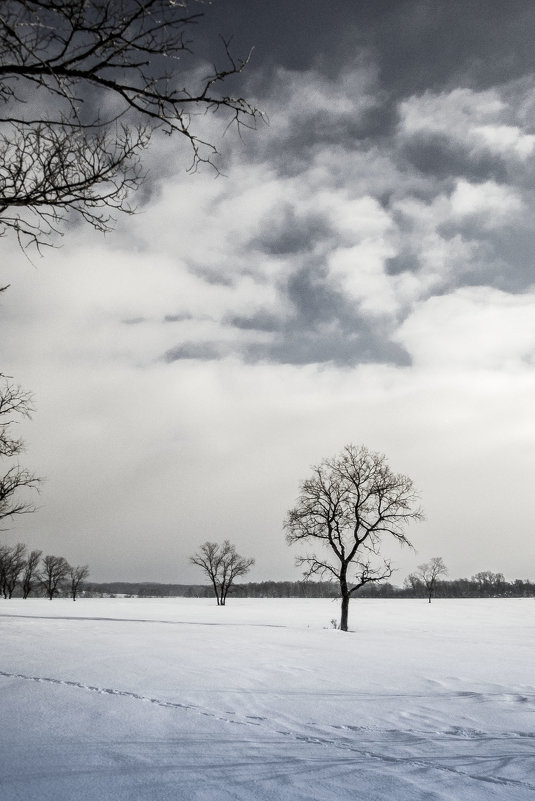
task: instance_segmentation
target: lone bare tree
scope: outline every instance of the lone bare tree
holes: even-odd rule
[[[242,557],[237,553],[234,545],[226,540],[221,544],[208,541],[201,545],[197,553],[190,557],[191,563],[201,568],[210,579],[216,599],[217,605],[225,605],[227,596],[236,578],[245,575],[255,563],[255,559]]]
[[[429,562],[419,565],[416,571],[413,575],[416,580],[421,582],[425,587],[429,603],[431,603],[433,595],[435,594],[437,583],[441,576],[446,576],[448,571],[442,557],[433,557]]]
[[[78,593],[83,583],[89,575],[89,569],[88,565],[70,567],[68,572],[70,592],[73,601],[76,601]]]
[[[156,129],[190,143],[193,169],[201,162],[213,163],[217,146],[204,140],[193,123],[195,117],[209,111],[226,113],[237,126],[253,127],[260,112],[245,99],[225,92],[226,81],[241,73],[249,59],[235,59],[222,39],[223,66],[206,67],[201,78],[202,59],[194,55],[191,33],[202,20],[202,0],[3,0],[0,9],[0,236],[11,228],[22,246],[49,244],[69,209],[103,232],[113,225],[113,211],[132,212],[127,197],[144,179],[140,157]]]
[[[51,555],[47,555],[43,557],[40,575],[40,583],[47,596],[51,600],[59,593],[62,584],[69,574],[70,566],[66,559],[63,557]]]
[[[405,533],[407,525],[423,516],[418,504],[418,498],[410,478],[393,472],[388,465],[386,456],[349,444],[336,457],[325,459],[313,469],[312,476],[302,482],[296,506],[288,512],[284,525],[288,544],[311,544],[321,548],[312,554],[298,555],[296,564],[305,567],[305,578],[330,576],[337,580],[340,588],[341,604],[340,630],[347,631],[350,598],[361,587],[370,582],[382,581],[392,575],[390,560],[383,558],[378,566],[376,558],[385,537],[391,537],[402,545],[410,543]]]

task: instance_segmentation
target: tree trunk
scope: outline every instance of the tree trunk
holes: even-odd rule
[[[217,605],[220,605],[220,597],[217,585],[215,580],[212,576],[212,583]]]
[[[348,618],[350,594],[347,582],[347,565],[343,564],[342,563],[340,571],[339,579],[341,599],[341,609],[340,630],[344,631],[348,631]]]
[[[348,617],[350,596],[347,592],[342,595],[341,606],[341,611],[340,628],[343,632],[348,630]]]

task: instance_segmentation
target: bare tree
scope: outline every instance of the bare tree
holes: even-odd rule
[[[24,599],[28,598],[35,587],[39,579],[38,570],[42,552],[41,550],[32,550],[28,556],[23,570],[21,582]]]
[[[87,564],[82,566],[70,567],[68,573],[70,581],[70,594],[74,602],[76,600],[78,593],[82,584],[89,575],[89,568]]]
[[[383,557],[378,565],[376,560],[383,540],[387,535],[399,543],[411,545],[404,531],[411,521],[421,519],[422,515],[411,479],[390,469],[384,455],[372,452],[362,446],[347,445],[335,458],[325,459],[313,469],[312,476],[302,482],[296,506],[288,512],[284,525],[288,544],[312,543],[322,549],[313,553],[298,556],[296,562],[305,568],[304,577],[309,579],[315,576],[335,578],[339,585],[341,600],[340,630],[347,631],[350,598],[361,587],[370,582],[377,582],[392,576],[391,562]]]
[[[200,78],[201,57],[195,57],[190,35],[202,19],[202,0],[3,0],[0,9],[0,235],[11,228],[23,246],[50,244],[52,233],[57,232],[67,210],[72,210],[93,226],[104,231],[112,227],[114,210],[131,212],[127,197],[144,179],[140,158],[156,128],[190,143],[193,169],[201,162],[213,163],[217,146],[203,139],[193,124],[195,116],[211,111],[227,113],[230,123],[253,128],[259,113],[246,99],[225,92],[226,84],[243,71],[249,59],[234,59],[225,40],[221,40],[223,66],[208,67]]]
[[[40,574],[40,583],[47,596],[51,600],[58,594],[64,581],[69,574],[71,567],[65,558],[52,555],[46,555],[43,559]]]
[[[14,432],[14,428],[20,420],[29,417],[32,410],[32,397],[0,373],[0,464],[4,465],[0,480],[0,520],[21,514],[34,511],[34,506],[29,500],[26,491],[36,489],[38,485],[38,478],[29,471],[21,467],[17,458],[24,448],[24,443]]]
[[[2,572],[2,590],[4,594],[4,598],[12,598],[14,589],[17,585],[20,575],[26,563],[26,547],[23,542],[19,542],[8,549],[7,557]]]
[[[448,571],[442,557],[433,557],[429,562],[419,565],[415,573],[410,575],[409,580],[413,578],[422,583],[425,588],[429,603],[431,603],[433,595],[435,594],[437,582],[441,576],[446,576]],[[414,587],[414,582],[411,582]]]
[[[227,596],[236,578],[245,575],[255,563],[255,559],[242,557],[237,553],[234,545],[227,540],[221,544],[206,542],[200,546],[199,551],[190,558],[191,563],[202,568],[211,581],[217,605],[225,605]]]
[[[12,546],[3,546],[0,550],[0,580],[2,593],[5,599],[11,599],[16,586],[26,561],[26,547],[22,542]]]

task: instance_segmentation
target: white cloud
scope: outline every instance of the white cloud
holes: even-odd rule
[[[469,130],[474,120],[479,122],[493,120],[500,116],[507,106],[496,89],[480,92],[475,92],[467,88],[456,88],[448,92],[435,93],[428,90],[420,95],[414,95],[400,104],[401,127],[402,133],[411,134],[422,132],[441,133],[448,132],[452,135],[461,135]]]
[[[511,152],[516,153],[520,159],[526,159],[532,155],[535,144],[535,135],[522,133],[521,129],[517,126],[495,124],[497,125],[487,125],[477,126],[473,128],[473,132],[476,136],[480,136],[485,144],[491,152],[505,155]]]
[[[357,63],[332,79],[315,69],[296,71],[280,68],[276,72],[272,81],[271,96],[275,101],[267,102],[267,115],[272,125],[276,126],[278,135],[284,135],[298,123],[301,126],[314,125],[318,133],[325,131],[339,120],[345,118],[351,118],[354,122],[363,114],[377,106],[380,99],[380,91],[378,87],[376,66],[369,60],[362,59],[362,63]]]
[[[452,366],[470,370],[503,370],[516,369],[535,362],[535,294],[512,295],[486,287],[461,288],[450,294],[431,298],[419,304],[399,328],[396,337],[407,349],[417,365],[439,368]]]
[[[523,204],[521,199],[515,191],[509,187],[500,185],[493,181],[488,181],[478,184],[474,184],[464,180],[458,180],[450,199],[452,216],[460,218],[475,216],[481,218],[481,223],[486,227],[492,228],[510,221],[519,215],[523,209]]]
[[[399,133],[402,138],[409,138],[419,134],[438,135],[461,144],[474,152],[486,150],[497,155],[507,156],[523,161],[531,156],[535,145],[535,136],[521,126],[530,124],[519,121],[514,125],[515,108],[509,104],[507,86],[501,90],[497,88],[478,92],[465,88],[457,88],[447,92],[435,93],[428,91],[420,95],[414,95],[400,104],[400,120]]]

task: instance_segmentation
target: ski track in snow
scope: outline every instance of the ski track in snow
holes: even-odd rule
[[[459,777],[501,786],[535,791],[535,783],[503,777],[476,774],[423,757],[413,756],[398,756],[376,752],[365,747],[361,747],[339,735],[334,739],[328,737],[302,734],[288,729],[278,729],[265,717],[250,715],[240,719],[236,716],[228,717],[194,704],[169,701],[124,690],[85,684],[71,680],[0,671],[0,677],[69,687],[103,695],[122,697],[155,705],[166,709],[173,708],[206,717],[229,724],[250,727],[258,727],[270,733],[308,744],[329,747],[357,754],[363,758],[391,764],[402,764],[455,775]],[[452,726],[446,731],[429,731],[413,729],[384,729],[369,726],[331,725],[333,732],[365,735],[384,736],[385,742],[392,744],[393,739],[402,740],[416,736],[439,742],[477,742],[535,740],[535,732],[502,732],[492,733]],[[533,700],[522,694],[508,693],[483,693],[459,691],[438,694],[442,697],[453,698],[468,697],[483,701],[506,698],[522,704]],[[472,760],[486,762],[490,758],[486,754],[482,756],[471,755]],[[414,697],[433,697],[415,692]],[[503,757],[506,761],[513,758]]]

